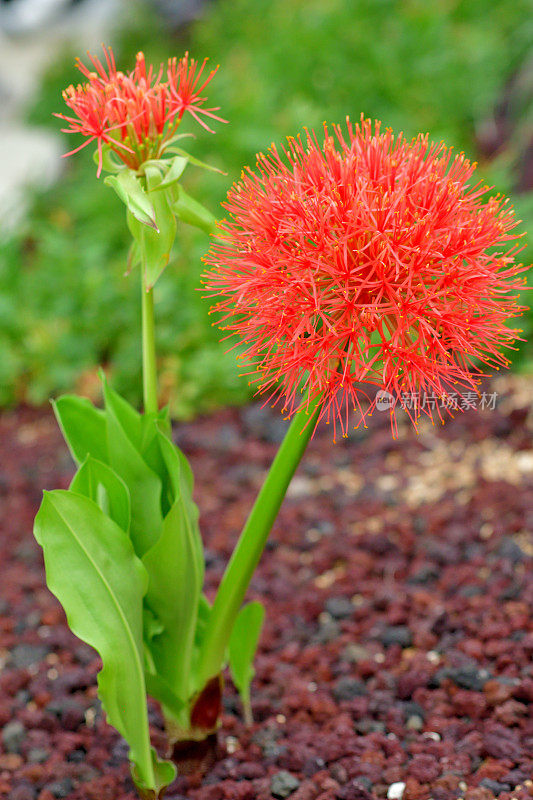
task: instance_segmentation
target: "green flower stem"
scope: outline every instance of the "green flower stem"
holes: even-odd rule
[[[202,688],[209,680],[219,673],[224,663],[226,651],[235,619],[242,604],[252,576],[257,566],[289,485],[314,430],[323,398],[319,397],[303,407],[295,416],[272,464],[232,555],[218,590],[207,625],[198,666],[198,689]]]
[[[154,310],[153,288],[147,289],[143,270],[142,285],[142,349],[143,371],[143,396],[145,413],[158,413],[158,398],[155,341]]]

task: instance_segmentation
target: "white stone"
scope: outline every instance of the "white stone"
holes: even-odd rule
[[[395,782],[390,785],[387,792],[387,796],[388,800],[401,800],[406,786],[405,782]]]

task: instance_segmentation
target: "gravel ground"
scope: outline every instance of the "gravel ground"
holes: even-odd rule
[[[167,794],[168,800],[269,800],[371,800],[375,798],[492,800],[533,798],[533,723],[529,714],[533,698],[533,536],[533,420],[530,412],[531,380],[507,377],[486,388],[499,393],[495,411],[472,410],[441,427],[423,426],[420,435],[401,422],[397,441],[392,439],[386,415],[376,414],[367,428],[333,445],[328,427],[319,430],[292,485],[249,595],[265,602],[267,613],[253,689],[254,727],[244,728],[238,700],[228,679],[217,763],[204,778],[179,778]],[[0,416],[0,727],[0,796],[14,800],[134,800],[126,759],[126,746],[106,724],[96,696],[97,655],[68,631],[62,610],[45,588],[41,554],[30,533],[43,488],[67,487],[73,468],[49,410],[22,409]],[[249,507],[286,426],[279,416],[256,405],[240,410],[230,410],[178,427],[177,440],[193,463],[206,547],[208,593],[212,593]],[[155,705],[150,708],[154,744],[162,746],[160,714]]]

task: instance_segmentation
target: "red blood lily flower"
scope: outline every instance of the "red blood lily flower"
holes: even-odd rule
[[[477,390],[483,366],[496,369],[509,363],[501,349],[511,347],[517,332],[505,326],[508,319],[521,313],[516,294],[525,281],[517,276],[527,268],[513,261],[518,251],[515,216],[504,197],[483,198],[488,187],[470,183],[476,164],[421,135],[410,141],[363,118],[354,128],[348,119],[348,137],[335,125],[333,138],[325,125],[322,144],[312,132],[303,140],[290,138],[281,156],[275,146],[257,158],[257,172],[247,169],[230,191],[225,206],[229,214],[205,261],[211,267],[204,277],[208,293],[221,297],[212,310],[220,315],[220,326],[236,337],[259,393],[265,393],[291,414],[302,407],[302,390],[311,398],[323,395],[321,415],[347,433],[350,410],[356,410],[358,425],[376,406],[376,392],[367,393],[368,383],[390,394],[391,425],[396,426],[395,410],[402,401],[415,425],[421,413],[442,418],[442,410],[452,412],[458,392]],[[370,403],[365,409],[360,405],[362,396]],[[405,403],[406,396],[416,398],[414,404]],[[423,397],[433,398],[433,402],[421,403]]]
[[[70,85],[62,94],[73,115],[55,114],[70,124],[63,131],[69,133],[80,133],[86,138],[82,144],[65,155],[71,155],[96,140],[99,154],[98,177],[102,168],[102,145],[106,143],[129,168],[138,169],[145,160],[160,158],[165,146],[174,135],[185,112],[189,112],[203,127],[212,132],[198,115],[205,115],[217,121],[226,122],[213,113],[219,109],[207,109],[203,107],[207,99],[200,94],[214,76],[218,68],[213,70],[200,82],[206,63],[205,59],[197,73],[198,63],[186,53],[180,60],[170,59],[156,71],[153,66],[147,67],[143,53],[137,53],[135,69],[127,73],[117,71],[111,48],[104,48],[105,64],[89,53],[92,69],[77,60],[77,66],[87,82],[76,87]]]

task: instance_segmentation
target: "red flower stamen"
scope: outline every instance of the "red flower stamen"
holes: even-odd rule
[[[222,296],[212,310],[219,314],[221,327],[242,344],[241,358],[250,363],[249,373],[259,390],[292,414],[302,406],[301,391],[307,389],[311,398],[323,395],[322,416],[347,433],[349,411],[356,411],[359,425],[376,406],[375,388],[366,412],[361,407],[366,383],[392,394],[391,421],[394,430],[396,405],[404,395],[434,396],[437,402],[406,409],[416,426],[420,413],[442,417],[441,408],[451,414],[447,399],[463,390],[477,390],[483,366],[496,369],[509,363],[501,348],[511,348],[518,332],[505,326],[508,319],[521,313],[516,293],[524,287],[523,266],[514,260],[518,251],[515,214],[502,196],[481,200],[488,188],[469,184],[476,167],[461,154],[456,156],[442,144],[430,144],[426,135],[410,141],[362,118],[354,129],[348,120],[348,137],[335,125],[333,139],[325,125],[322,146],[311,131],[303,141],[290,138],[281,156],[275,147],[258,157],[256,173],[248,169],[230,191],[225,206],[229,214],[206,259],[206,286],[210,294]]]
[[[174,58],[170,60],[167,73],[172,100],[173,111],[178,114],[180,120],[187,110],[206,130],[213,132],[205,122],[197,115],[201,114],[220,122],[227,122],[212,112],[220,110],[217,108],[205,109],[201,107],[207,99],[200,94],[212,79],[218,70],[218,66],[210,72],[203,82],[198,86],[208,59],[205,59],[197,73],[198,63],[194,58],[189,61],[188,51],[184,57],[178,60]]]

